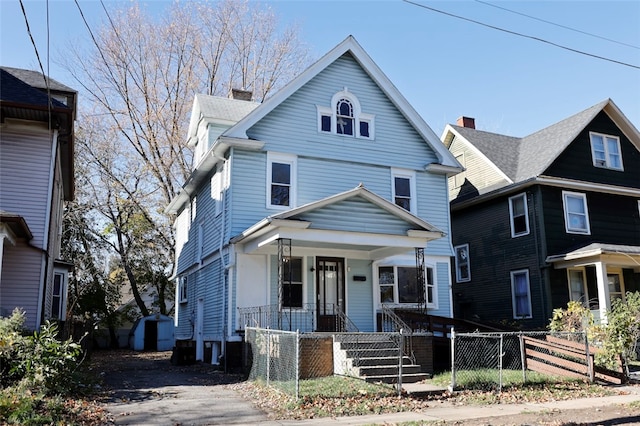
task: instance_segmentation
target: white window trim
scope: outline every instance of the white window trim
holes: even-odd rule
[[[179,278],[178,293],[178,299],[179,303],[187,303],[188,299],[188,276],[184,276]]]
[[[522,193],[514,196],[509,197],[509,207],[510,219],[511,237],[514,238],[530,234],[529,222],[528,207],[528,203],[526,193]],[[513,201],[522,198],[524,201],[524,211],[526,230],[522,232],[516,233],[514,227],[514,218]]]
[[[288,210],[297,206],[297,156],[289,154],[268,152],[267,155],[266,190],[266,205],[267,209]],[[275,205],[271,204],[272,166],[273,163],[280,163],[289,164],[291,173],[290,182],[289,205],[287,206]]]
[[[416,179],[416,172],[412,170],[393,168],[391,170],[391,179],[392,199],[391,201],[395,204],[396,193],[395,184],[395,179],[396,177],[409,179],[411,192],[410,197],[410,212],[415,215],[417,215],[417,202]]]
[[[427,308],[438,309],[438,300],[437,269],[435,264],[429,264],[425,263],[425,299],[427,302]],[[428,295],[427,288],[430,286],[432,290],[433,302],[429,303],[428,299]],[[427,270],[432,268],[432,276],[433,282],[428,284],[428,277]]]
[[[562,191],[563,205],[564,217],[565,225],[565,229],[567,233],[575,234],[590,235],[590,224],[588,208],[586,194],[566,191]],[[570,213],[567,209],[567,197],[573,197],[582,199],[585,211],[586,230],[571,228],[569,218],[569,213]]]
[[[221,207],[222,203],[224,179],[224,167],[220,163],[216,169],[215,173],[211,178],[210,186],[211,192],[211,197],[214,203],[214,215],[217,216],[223,211]]]
[[[329,107],[316,105],[317,113],[317,131],[320,133],[328,133],[339,136],[350,138],[357,138],[369,140],[375,139],[375,115],[362,112],[360,103],[357,97],[346,88],[336,93],[332,97],[331,102]],[[354,126],[353,135],[339,134],[337,131],[337,119],[336,108],[337,102],[341,99],[346,99],[350,101],[353,107],[353,112]],[[331,132],[322,131],[322,116],[331,116]],[[369,137],[362,136],[360,132],[360,122],[367,122],[369,125]]]
[[[620,142],[620,138],[617,136],[605,134],[597,132],[589,132],[593,167],[604,168],[619,171],[624,171],[624,167]],[[606,138],[615,139],[617,142],[618,151],[620,158],[620,167],[613,167],[610,162],[608,146],[606,142]],[[599,136],[603,138],[603,142],[605,155],[605,164],[601,165],[597,164],[594,147],[592,136]]]
[[[398,278],[397,267],[406,268],[416,268],[415,259],[413,265],[407,257],[402,259],[381,261],[374,262],[374,279],[376,291],[376,301],[380,307],[383,303],[380,299],[379,267],[394,267],[393,302],[386,302],[385,305],[404,307],[419,306],[418,302],[399,302]],[[433,271],[432,275],[433,281],[431,285],[433,296],[433,303],[427,302],[427,308],[438,309],[438,296],[437,273],[436,265],[431,263],[425,263],[425,281],[424,296],[426,301],[428,295],[427,290],[427,270],[429,267]]]
[[[471,281],[471,277],[470,258],[469,243],[466,244],[462,244],[454,247],[456,276],[456,282],[458,283]],[[466,248],[467,257],[467,261],[468,277],[466,278],[461,278],[461,271],[458,256],[458,248]]]
[[[203,259],[204,233],[204,227],[203,223],[198,223],[197,234],[197,251],[196,255],[198,263],[201,267]]]
[[[533,317],[532,314],[531,289],[530,282],[529,269],[522,269],[520,270],[515,270],[510,272],[511,285],[512,303],[512,310],[514,319],[529,319]],[[515,283],[514,278],[516,274],[522,274],[523,272],[526,276],[527,286],[527,296],[529,316],[516,316],[516,306]]]

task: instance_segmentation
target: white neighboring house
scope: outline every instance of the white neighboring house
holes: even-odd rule
[[[0,104],[2,121],[0,125],[0,316],[9,316],[15,307],[22,308],[26,313],[26,327],[35,331],[46,319],[64,321],[66,317],[67,281],[70,264],[59,259],[62,230],[63,201],[74,199],[74,126],[77,92],[66,86],[47,77],[48,89],[43,74],[33,71],[0,66]]]
[[[214,364],[217,355],[239,349],[245,323],[304,332],[352,330],[374,331],[381,306],[427,309],[430,314],[452,317],[450,263],[452,254],[447,177],[462,170],[458,162],[352,36],[346,39],[261,105],[252,101],[196,95],[187,139],[195,148],[195,166],[190,178],[166,210],[176,215],[176,340],[188,340],[196,346],[196,359],[203,359],[205,348],[212,348]]]

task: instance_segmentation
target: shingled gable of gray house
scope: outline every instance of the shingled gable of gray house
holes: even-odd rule
[[[352,36],[347,38],[270,98],[261,103],[203,95],[196,95],[187,140],[195,146],[195,166],[191,176],[166,211],[176,214],[176,340],[195,342],[197,359],[202,359],[205,347],[212,347],[212,361],[229,345],[241,341],[245,324],[304,331],[335,330],[349,322],[361,331],[375,331],[377,315],[383,303],[395,307],[425,307],[435,314],[451,317],[450,273],[451,249],[446,177],[461,170],[457,161]],[[415,276],[420,269],[426,281],[419,287]],[[417,251],[422,263],[416,266]]]
[[[624,299],[626,291],[640,291],[640,134],[612,100],[608,99],[566,119],[523,138],[514,137],[477,130],[473,119],[465,118],[466,125],[447,125],[441,139],[465,168],[465,172],[450,178],[450,188],[453,240],[455,251],[453,274],[454,311],[457,317],[496,322],[517,323],[524,328],[543,328],[548,324],[554,308],[564,308],[570,300],[578,301],[589,307],[598,319],[604,320],[614,298]]]

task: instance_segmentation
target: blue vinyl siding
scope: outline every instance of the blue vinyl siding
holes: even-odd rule
[[[347,314],[361,332],[371,332],[375,331],[375,326],[373,322],[373,291],[371,262],[367,260],[347,260],[347,265],[348,269],[346,273],[347,277],[346,300],[347,298]],[[354,275],[362,275],[366,277],[366,281],[353,281]]]
[[[221,260],[218,258],[202,270],[199,286],[202,296],[205,301],[204,324],[203,332],[205,339],[210,339],[217,340],[222,338],[223,334],[223,328],[225,324],[224,317],[224,305],[226,301],[224,294],[224,278],[221,265]]]
[[[451,302],[449,298],[450,268],[448,263],[444,262],[438,262],[436,265],[436,272],[435,272],[437,283],[437,287],[438,309],[428,309],[428,314],[449,317],[451,313]]]
[[[300,219],[312,222],[311,229],[324,229],[361,232],[378,233],[396,235],[406,235],[407,230],[412,229],[410,224],[362,198],[357,197],[327,206],[298,216]],[[335,219],[340,217],[340,221]]]
[[[438,161],[436,155],[404,118],[399,111],[350,55],[345,55],[328,67],[276,108],[248,132],[249,137],[267,142],[265,149],[270,151],[289,152],[302,156],[320,157],[413,169],[421,169],[427,164]],[[375,139],[373,140],[321,133],[317,131],[317,116],[316,105],[329,107],[331,98],[336,93],[343,90],[346,84],[348,91],[357,97],[361,104],[362,112],[375,115]],[[294,125],[296,131],[291,131]]]
[[[418,195],[418,216],[445,233],[445,237],[429,242],[425,251],[426,255],[439,255],[452,256],[450,222],[448,197],[447,180],[446,176],[436,175],[429,173],[417,173],[416,184]]]

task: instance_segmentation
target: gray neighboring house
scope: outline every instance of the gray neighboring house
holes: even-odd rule
[[[8,316],[17,306],[26,312],[26,327],[35,331],[46,319],[64,321],[66,317],[67,279],[71,264],[60,259],[62,224],[64,202],[74,198],[74,125],[76,110],[77,92],[70,88],[35,71],[5,67],[0,68],[0,316]]]

